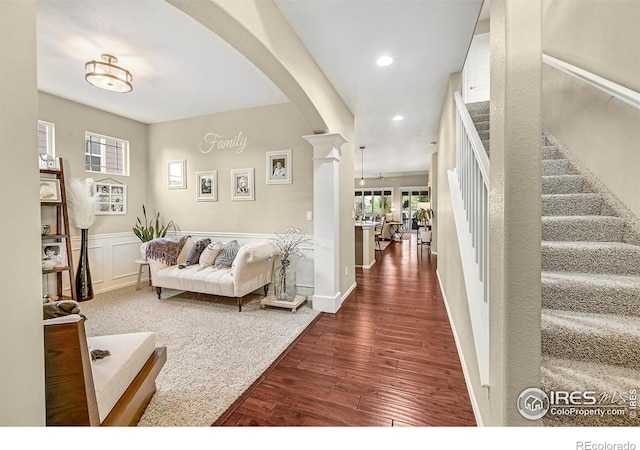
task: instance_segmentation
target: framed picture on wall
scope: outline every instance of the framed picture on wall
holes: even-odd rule
[[[58,179],[48,178],[40,178],[40,202],[61,202],[61,194],[60,183]]]
[[[196,173],[197,177],[197,201],[218,201],[217,190],[217,171],[213,170],[214,171],[198,172]]]
[[[232,201],[254,201],[254,168],[249,169],[235,169],[231,170],[231,183]]]
[[[99,181],[94,184],[97,195],[97,208],[96,215],[125,215],[127,212],[127,186],[122,184],[116,184],[101,182]]]
[[[179,160],[175,161],[168,161],[168,189],[187,189],[186,172],[186,160]]]
[[[266,153],[266,176],[267,184],[291,184],[291,150],[282,150],[280,151],[271,151]]]

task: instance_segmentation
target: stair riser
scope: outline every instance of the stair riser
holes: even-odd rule
[[[624,228],[624,224],[620,219],[606,218],[599,220],[591,220],[578,218],[574,217],[553,219],[545,217],[542,223],[542,239],[545,241],[581,241],[604,242],[622,242]]]
[[[542,216],[560,216],[597,215],[601,215],[602,197],[596,194],[589,195],[543,195],[542,202]]]
[[[557,271],[591,273],[618,274],[640,275],[640,249],[599,248],[575,248],[557,247],[549,243],[542,243],[542,271]]]
[[[587,313],[596,312],[603,314],[613,314],[640,317],[640,286],[636,288],[622,288],[595,286],[586,286],[582,284],[545,282],[543,279],[542,288],[542,304],[543,308]]]
[[[558,159],[553,159],[549,160],[542,160],[542,176],[551,176],[564,175],[568,173],[568,169],[569,165],[568,160]]]
[[[542,177],[542,194],[566,194],[579,193],[583,192],[584,186],[584,177],[577,175],[563,175],[559,176]]]

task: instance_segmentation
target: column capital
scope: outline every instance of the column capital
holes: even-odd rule
[[[313,159],[332,159],[339,161],[342,155],[341,146],[349,141],[340,133],[323,133],[325,134],[320,134],[301,136],[305,139],[312,145],[314,150],[313,155]]]

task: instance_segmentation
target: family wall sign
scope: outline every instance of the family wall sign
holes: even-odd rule
[[[241,130],[237,135],[232,138],[227,138],[223,135],[212,133],[206,133],[203,138],[203,142],[200,143],[199,148],[200,152],[206,154],[216,149],[220,150],[227,149],[234,149],[239,154],[245,149],[248,144],[248,137],[243,135]]]

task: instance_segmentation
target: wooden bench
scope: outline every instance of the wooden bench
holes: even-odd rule
[[[147,353],[137,355],[138,364],[134,367],[126,367],[120,372],[132,372],[119,380],[119,385],[129,386],[115,389],[117,401],[113,407],[99,404],[101,396],[96,394],[92,365],[99,361],[109,364],[125,366],[134,363],[121,361],[116,357],[109,360],[115,354],[108,348],[111,336],[100,337],[100,343],[106,347],[101,350],[109,350],[112,354],[101,360],[92,361],[89,345],[92,338],[87,339],[82,316],[76,314],[44,321],[45,379],[46,405],[46,426],[66,425],[75,426],[135,426],[139,421],[156,390],[155,380],[166,361],[166,347],[155,347],[155,339],[150,350],[150,354],[144,363]],[[113,349],[131,337],[134,343],[142,338],[132,335],[113,335]],[[120,371],[121,367],[109,367],[110,370]],[[135,352],[142,351],[137,349],[127,349]],[[149,346],[148,339],[145,346]]]

